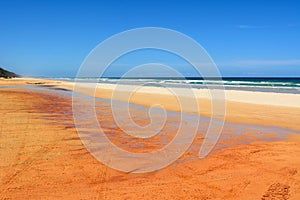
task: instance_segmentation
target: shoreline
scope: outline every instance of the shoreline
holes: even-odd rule
[[[226,116],[225,121],[233,123],[250,124],[269,126],[275,126],[300,131],[300,94],[290,94],[272,93],[260,92],[238,91],[225,91],[226,97]],[[134,86],[123,85],[119,86],[121,91],[114,93],[116,85],[110,84],[98,84],[97,92],[86,86],[90,86],[92,84],[78,83],[82,86],[79,86],[77,92],[99,98],[118,100],[148,107],[156,106],[154,104],[161,104],[166,110],[178,112],[182,111],[191,114],[196,114],[207,117],[212,117],[212,108],[211,101],[208,90],[193,90],[197,98],[197,103],[200,109],[201,110],[197,113],[193,110],[194,107],[185,106],[185,110],[181,110],[181,106],[177,98],[165,88],[151,87],[143,87],[133,94],[129,92]],[[50,85],[54,87],[73,91],[75,83],[73,82],[61,81],[45,79],[17,78],[18,79],[0,80],[0,85]]]
[[[226,101],[232,101],[241,103],[245,103],[263,105],[268,105],[290,107],[295,107],[300,108],[300,94],[292,93],[269,92],[259,91],[249,91],[241,89],[239,90],[234,90],[226,89],[224,92],[226,97]],[[12,78],[10,79],[0,79],[0,85],[24,85],[28,84],[37,85],[52,85],[55,87],[68,89],[73,90],[76,83],[79,87],[86,88],[90,88],[91,86],[95,86],[95,83],[82,82],[66,81],[53,79],[35,78]],[[155,95],[157,94],[162,95],[170,95],[170,89],[175,91],[184,89],[186,88],[181,88],[173,87],[167,88],[152,86],[142,86],[138,88],[138,93],[149,93]],[[194,93],[196,98],[210,99],[210,93],[208,89],[203,89],[191,88],[192,92]],[[97,89],[102,90],[114,90],[117,88],[117,84],[105,83],[97,83]],[[127,92],[137,88],[135,85],[124,84],[119,87],[120,91]],[[220,90],[218,89],[211,89],[214,90]]]

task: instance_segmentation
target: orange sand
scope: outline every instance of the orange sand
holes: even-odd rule
[[[176,162],[169,167],[153,173],[136,175],[122,173],[108,168],[97,161],[89,154],[82,144],[73,125],[72,117],[64,112],[71,109],[71,100],[65,97],[59,97],[50,94],[24,89],[0,88],[0,98],[1,102],[0,111],[0,199],[7,199],[146,199],[300,199],[300,140],[299,135],[291,135],[288,140],[275,142],[258,142],[246,145],[230,148],[204,159],[181,162]],[[300,130],[300,111],[294,108],[251,104],[232,102],[227,102],[227,121],[253,124],[274,125]],[[132,102],[149,105],[154,103],[153,96],[146,94],[136,94]],[[158,99],[164,104],[168,103],[170,110],[177,110],[176,106],[171,97],[160,95]],[[204,106],[201,114],[209,115],[209,107]],[[5,81],[1,80],[2,85],[7,83],[16,84],[14,80]],[[110,91],[102,92],[101,96],[106,94],[109,99]],[[200,100],[202,105],[208,100]],[[24,84],[20,80],[17,84]]]

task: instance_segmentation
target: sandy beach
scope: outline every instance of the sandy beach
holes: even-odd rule
[[[226,121],[230,122],[248,124],[254,124],[268,126],[277,126],[300,131],[300,94],[269,93],[267,92],[258,92],[231,90],[225,90],[226,103]],[[78,83],[77,88],[80,93],[99,98],[119,100],[149,107],[153,106],[155,104],[159,104],[167,110],[182,112],[180,104],[176,96],[171,92],[177,89],[175,88],[169,90],[165,88],[151,87],[146,86],[139,88],[135,93],[131,94],[132,89],[137,89],[129,85],[116,88],[115,84],[98,84],[97,89],[96,90],[89,88],[89,84],[84,84]],[[46,85],[69,90],[73,90],[75,83],[65,81],[28,78],[18,78],[11,80],[1,80],[1,85]],[[199,115],[204,116],[211,117],[211,97],[208,90],[202,90],[192,89],[197,99],[199,107]],[[195,114],[195,110],[190,110],[187,105],[185,112]],[[115,88],[118,90],[117,95],[114,95]]]
[[[270,93],[242,91],[226,91],[226,122],[245,126],[274,127],[287,130],[284,138],[272,135],[268,136],[263,140],[252,138],[250,142],[245,142],[247,136],[241,136],[233,142],[229,140],[222,141],[227,147],[204,159],[188,159],[197,155],[202,138],[200,137],[182,157],[170,166],[155,172],[144,174],[127,174],[112,169],[98,162],[86,149],[80,139],[74,126],[72,111],[72,101],[70,93],[61,89],[72,90],[75,83],[53,80],[19,78],[21,79],[0,79],[0,97],[1,101],[0,112],[1,147],[0,156],[0,199],[139,199],[285,199],[300,199],[300,134],[300,94],[292,94]],[[80,93],[88,95],[94,95],[99,98],[127,101],[128,97],[131,103],[149,107],[159,104],[167,110],[176,112],[180,111],[180,105],[175,96],[163,88],[147,87],[141,88],[131,96],[129,88],[118,92],[118,95],[114,95],[115,86],[110,84],[103,84],[98,86],[96,91],[87,89],[84,85],[80,86]],[[188,108],[183,112],[211,117],[211,106],[209,93],[205,90],[195,90],[200,112],[196,113]],[[102,116],[101,120],[110,124],[111,118]],[[121,130],[117,129],[111,133],[115,135],[121,134]],[[43,87],[51,89],[37,90],[33,87]],[[144,144],[148,148],[158,148],[148,144]],[[258,133],[250,130],[249,135]]]

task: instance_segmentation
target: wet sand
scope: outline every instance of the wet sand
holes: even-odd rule
[[[1,199],[58,199],[135,199],[139,198],[148,199],[272,199],[300,199],[300,192],[300,139],[299,135],[293,133],[300,130],[300,116],[298,108],[278,106],[269,106],[239,102],[227,102],[227,121],[241,124],[272,125],[291,129],[287,139],[280,138],[275,141],[255,141],[255,136],[249,145],[243,143],[245,136],[241,136],[232,144],[226,139],[227,148],[219,151],[204,159],[185,159],[195,156],[201,142],[201,135],[188,152],[170,166],[156,172],[145,174],[127,174],[110,169],[97,161],[86,149],[77,135],[72,116],[70,95],[43,90],[39,91],[23,88],[24,81],[1,81],[1,85],[12,85],[19,84],[20,87],[6,88],[0,88],[1,105],[0,110],[0,148],[0,195]],[[152,105],[151,95],[140,93],[132,102],[148,106]],[[172,104],[172,97],[159,96],[163,104],[170,103],[176,112],[176,104]],[[26,80],[26,84],[33,85],[40,85],[46,83],[39,80]],[[102,91],[100,95],[110,97],[111,90]],[[204,107],[203,115],[209,115],[209,108]],[[112,132],[118,136],[120,130],[116,129]],[[150,143],[146,148],[158,148],[159,146],[152,147]],[[109,118],[101,119],[110,122]],[[140,101],[145,97],[148,101]],[[54,84],[51,80],[48,84]],[[275,137],[271,133],[270,138]]]

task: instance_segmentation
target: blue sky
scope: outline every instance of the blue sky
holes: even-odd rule
[[[115,34],[129,29],[141,27],[163,27],[179,31],[193,38],[205,48],[214,60],[224,76],[300,76],[300,1],[295,0],[269,1],[260,0],[244,1],[197,1],[185,0],[117,1],[60,1],[56,0],[46,1],[30,1],[0,0],[0,67],[4,67],[17,73],[29,76],[62,77],[73,77],[86,56],[100,42]],[[152,56],[144,56],[138,53],[134,59],[126,59],[118,65],[130,66],[132,60],[137,59],[141,62],[152,61],[148,58],[153,57],[153,62],[159,61],[155,52]]]

